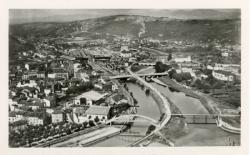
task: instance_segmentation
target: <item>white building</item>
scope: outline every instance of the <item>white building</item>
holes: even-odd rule
[[[76,123],[80,124],[86,121],[88,121],[87,115],[85,113],[85,108],[83,107],[76,107],[74,108],[73,109],[73,121]]]
[[[12,100],[13,99],[9,99],[9,103],[10,111],[15,111],[16,107],[18,106],[17,102]]]
[[[39,125],[43,125],[44,124],[44,120],[38,117],[34,116],[28,116],[26,119],[29,125],[35,125],[33,126]]]
[[[24,120],[24,116],[20,114],[12,113],[10,113],[9,116],[9,123],[13,123],[17,121]]]
[[[177,63],[190,62],[191,62],[191,56],[186,56],[188,57],[180,57],[174,58],[174,61]]]
[[[20,87],[18,88],[23,87],[36,87],[37,85],[37,84],[34,80],[30,80],[29,83],[25,83],[23,84],[20,82],[18,82],[17,87]]]
[[[86,92],[74,98],[74,104],[79,105],[81,104],[81,98],[85,98],[86,100],[86,104],[90,106],[92,106],[92,103],[99,100],[103,98],[107,95],[107,93],[103,94],[101,94],[95,91],[91,90],[92,91]]]
[[[236,64],[224,64],[216,63],[215,62],[214,67],[210,65],[207,66],[207,69],[212,70],[218,71],[219,70],[230,72],[236,75],[240,75],[240,65]]]
[[[218,70],[217,71],[213,71],[212,73],[213,77],[219,80],[226,81],[234,81],[234,75],[232,75],[232,73],[226,71]]]
[[[88,108],[85,113],[87,116],[87,118],[91,118],[89,119],[93,120],[97,117],[100,119],[98,120],[103,120],[105,121],[109,119],[110,109],[110,107],[108,106],[91,106],[90,108],[89,106],[89,110]]]
[[[53,112],[51,115],[52,124],[53,123],[59,123],[64,121],[63,113],[61,112]]]
[[[229,55],[229,53],[227,52],[223,52],[220,54],[224,57],[228,57]]]
[[[118,90],[118,85],[115,83],[113,83],[112,86],[112,91],[114,91]]]
[[[123,50],[122,52],[121,50],[120,56],[125,58],[129,58],[132,57],[132,53],[129,51],[127,51]]]
[[[28,71],[29,69],[29,64],[25,64],[25,67]]]
[[[94,84],[94,87],[101,90],[103,89],[102,85],[98,84]]]

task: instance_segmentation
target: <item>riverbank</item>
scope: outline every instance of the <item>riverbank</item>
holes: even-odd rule
[[[187,123],[186,125],[185,118],[183,117],[171,117],[170,121],[169,122],[161,131],[161,132],[166,138],[172,140],[178,138],[182,136],[186,133],[185,130]],[[171,113],[174,114],[182,114],[182,113],[178,107],[166,96],[164,94],[164,97],[168,100],[170,107]]]
[[[172,80],[168,77],[160,77],[159,80],[162,81],[162,82],[170,87],[171,87],[186,94],[188,96],[198,99],[207,110],[210,114],[215,114],[219,113],[219,110],[215,104],[216,103],[211,102],[207,97],[203,97],[203,96],[197,94],[197,92],[194,92],[194,91],[183,86],[178,84]]]
[[[168,77],[160,77],[159,80],[161,81],[170,87],[171,87],[186,94],[188,96],[198,99],[201,103],[206,109],[210,114],[221,114],[219,113],[225,114],[229,114],[227,113],[223,113],[223,111],[229,107],[221,105],[224,103],[221,103],[217,100],[208,95],[202,93],[198,91],[194,90],[190,88],[187,88],[179,84],[172,80]],[[240,117],[236,116],[238,117],[233,117],[225,119],[227,121],[225,122],[230,122],[233,127],[240,127]],[[228,121],[230,119],[233,121]],[[224,121],[223,117],[222,120]]]

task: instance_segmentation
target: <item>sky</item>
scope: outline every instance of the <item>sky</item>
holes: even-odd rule
[[[9,9],[9,20],[10,24],[24,23],[35,22],[65,22],[69,21],[82,20],[90,18],[94,18],[113,15],[121,15],[119,14],[128,15],[141,15],[145,16],[164,17],[174,18],[181,19],[223,19],[240,18],[240,10],[238,9],[180,9],[170,9],[172,10],[166,9]]]

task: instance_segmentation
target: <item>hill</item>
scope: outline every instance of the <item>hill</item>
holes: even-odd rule
[[[110,35],[119,36],[128,35],[139,38],[139,36],[143,38],[147,37],[161,40],[172,39],[177,40],[181,40],[204,41],[216,39],[220,41],[232,43],[240,43],[240,30],[241,24],[240,19],[211,20],[190,20],[172,19],[164,17],[154,17],[131,15],[114,15],[116,16],[111,16],[99,18],[82,20],[82,21],[67,22],[63,23],[30,23],[24,24],[10,25],[10,33],[15,36],[21,36],[25,37],[33,35],[37,37],[41,36],[45,37],[72,36],[78,36],[89,37],[94,35],[92,34],[102,34],[100,39],[106,37],[106,35]]]

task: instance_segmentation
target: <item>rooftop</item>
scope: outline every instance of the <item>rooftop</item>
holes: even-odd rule
[[[61,68],[53,68],[53,73],[67,73],[67,71],[65,69]]]
[[[228,75],[226,76],[233,75],[232,73],[227,71],[221,70],[215,70],[214,72],[221,74]]]
[[[62,58],[73,61],[74,60],[76,59],[73,57],[68,56],[64,55],[61,55],[63,56],[59,56]]]
[[[110,107],[106,106],[91,106],[90,108],[89,106],[89,110],[88,108],[85,113],[88,114],[93,115],[91,114],[96,115],[107,115],[109,113],[110,109]]]
[[[85,98],[95,101],[97,101],[101,99],[102,98],[107,95],[107,93],[103,94],[101,94],[95,91],[91,90],[91,91],[86,92],[76,97],[76,99]]]

